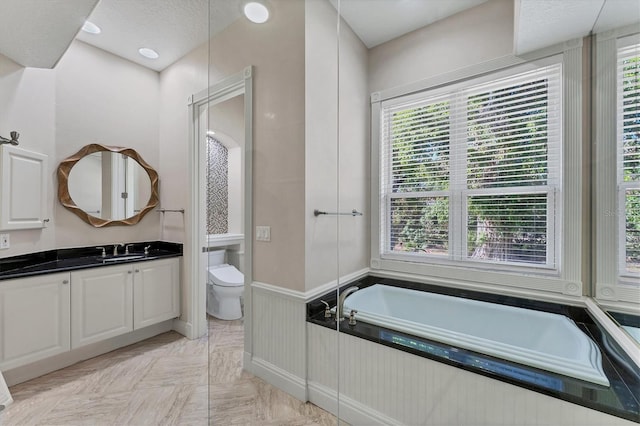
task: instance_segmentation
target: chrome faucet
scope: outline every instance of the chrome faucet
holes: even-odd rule
[[[340,291],[339,299],[336,310],[336,321],[341,321],[345,319],[343,316],[343,308],[344,302],[347,296],[360,289],[356,286],[351,286],[353,287],[349,287],[341,292]]]
[[[115,244],[113,248],[113,256],[118,256],[118,247],[120,246],[124,246],[124,244],[122,243],[117,243],[119,244]]]
[[[129,248],[133,246],[133,244],[128,244],[126,245],[125,246],[125,253],[123,254],[127,255],[131,254],[129,252]]]

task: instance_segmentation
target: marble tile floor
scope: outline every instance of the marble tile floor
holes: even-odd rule
[[[209,318],[209,336],[196,340],[189,340],[172,331],[147,340],[82,362],[10,388],[14,401],[2,414],[0,421],[1,426],[18,425],[279,425],[337,425],[337,418],[312,404],[301,402],[258,378],[242,370],[243,328],[242,321],[222,321]]]

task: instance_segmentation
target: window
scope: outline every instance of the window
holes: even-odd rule
[[[382,258],[423,262],[446,262],[455,264],[520,266],[558,269],[558,230],[560,222],[560,206],[561,98],[562,65],[555,63],[532,71],[517,70],[433,90],[383,101],[381,107],[380,253]]]
[[[640,44],[618,48],[617,56],[617,106],[616,110],[617,120],[617,186],[619,190],[619,204],[618,211],[625,214],[619,214],[619,268],[621,276],[640,276],[640,270]]]

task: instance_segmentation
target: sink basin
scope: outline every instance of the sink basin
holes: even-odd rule
[[[122,255],[114,257],[104,258],[101,260],[105,263],[109,263],[123,261],[133,260],[140,259],[146,257],[143,255]]]

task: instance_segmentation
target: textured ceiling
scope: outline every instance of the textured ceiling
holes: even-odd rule
[[[211,29],[212,35],[222,30],[241,15],[241,0],[228,0],[212,2],[211,12],[208,0],[102,0],[88,19],[101,28],[102,32],[97,35],[80,32],[77,39],[157,71],[162,70],[196,47],[206,42],[209,31],[209,14],[212,18]],[[156,50],[161,56],[157,59],[146,59],[137,52],[142,46]]]
[[[50,68],[55,65],[75,36],[82,41],[155,70],[160,71],[199,45],[206,42],[208,34],[215,35],[241,16],[242,0],[211,0],[211,7],[208,0],[101,0],[96,7],[97,0],[0,0],[0,53],[24,66]],[[566,40],[621,26],[640,23],[640,0],[515,0],[515,54],[521,54]],[[345,20],[369,48],[481,3],[487,0],[340,0],[340,10]],[[102,28],[102,34],[93,35],[78,31],[87,16]],[[159,52],[160,58],[154,60],[146,59],[138,54],[139,47],[150,47]],[[336,8],[339,0],[329,0]]]
[[[0,53],[21,65],[25,66],[43,68],[53,68],[64,53],[80,28],[99,0],[0,0]]]
[[[488,0],[451,0],[447,1],[423,0],[341,0],[330,0],[334,7],[340,10],[341,15],[366,46],[370,48],[467,9],[483,3]]]
[[[606,0],[604,5],[593,28],[594,33],[610,30],[614,28],[635,24],[638,25],[638,31],[640,31],[640,0]]]
[[[595,33],[622,26],[640,23],[640,0],[515,0],[515,53],[519,55],[529,52],[567,40],[585,36],[593,31]]]

